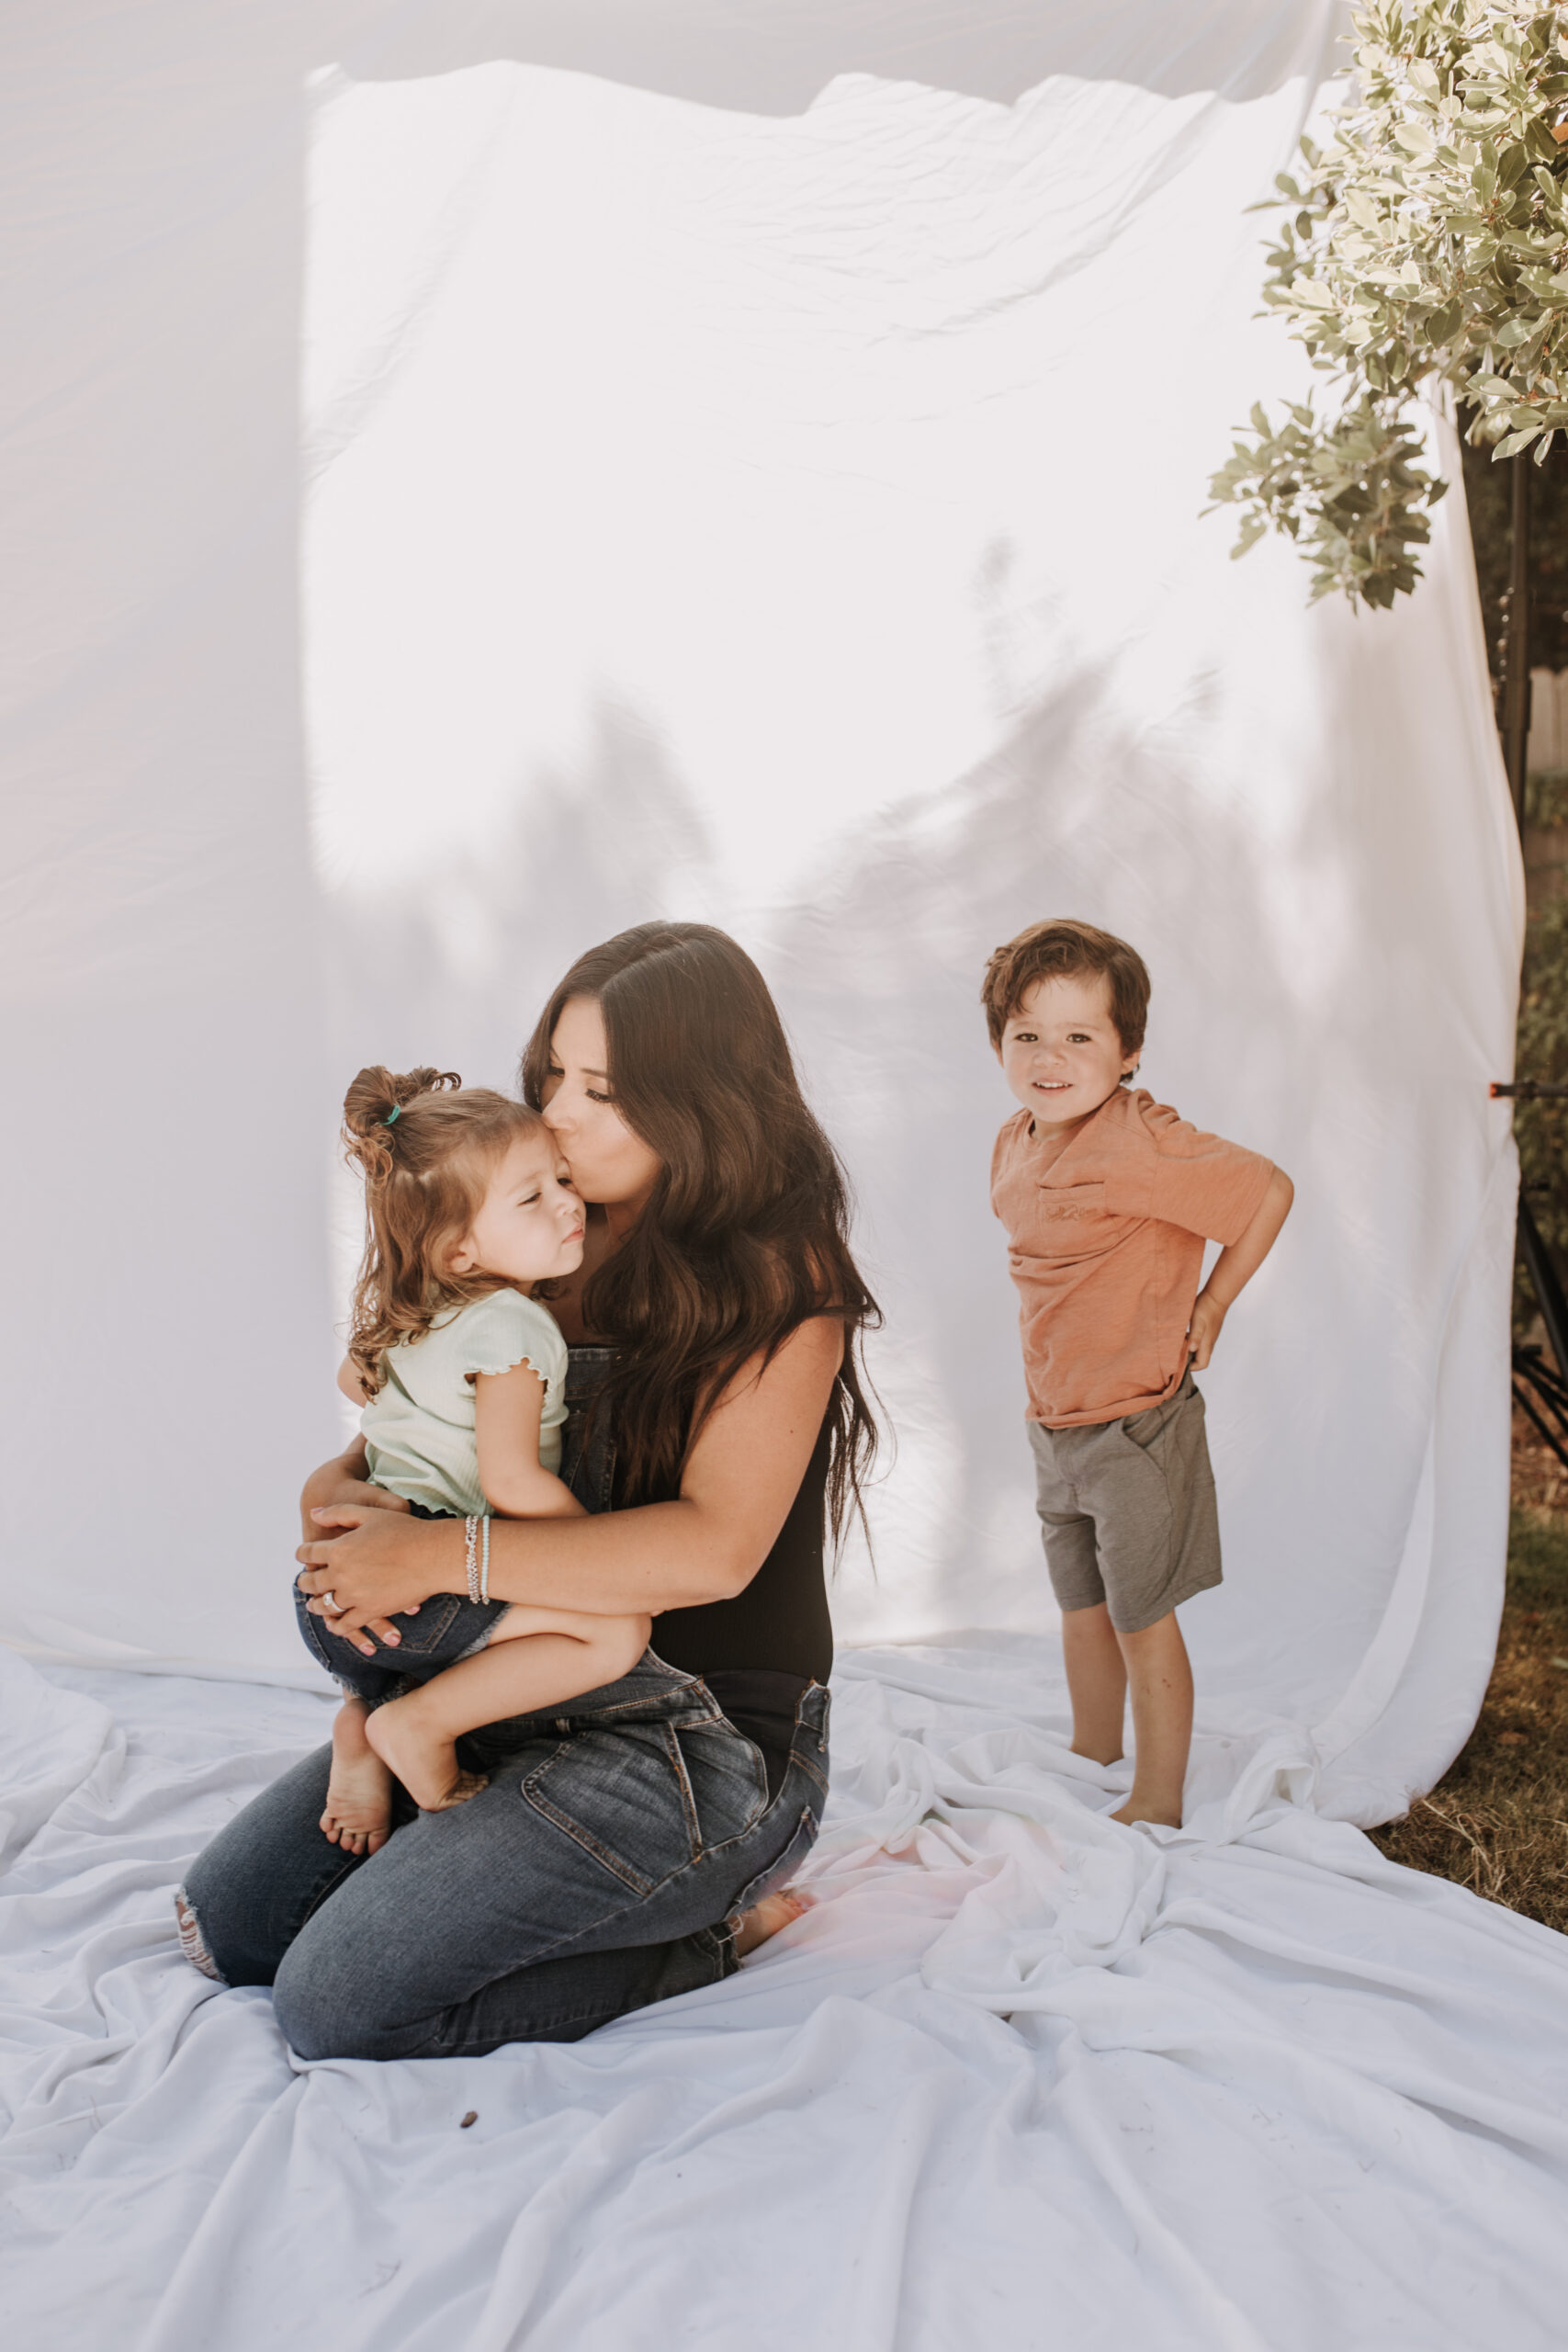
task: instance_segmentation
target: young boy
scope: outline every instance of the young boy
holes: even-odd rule
[[[1123,942],[1078,922],[1033,924],[990,956],[982,993],[991,1041],[1020,1111],[1000,1129],[992,1160],[992,1207],[1009,1234],[1010,1272],[1019,1289],[1031,1445],[1048,1569],[1060,1607],[1076,1752],[1108,1765],[1122,1756],[1124,1711],[1130,1685],[1135,1750],[1133,1793],[1112,1818],[1179,1826],[1192,1716],[1192,1678],[1175,1609],[1221,1579],[1218,1524],[1201,1401],[1190,1371],[1207,1367],[1228,1309],[1269,1251],[1292,1202],[1291,1180],[1264,1158],[1199,1130],[1131,1084],[1143,1044],[1151,983],[1140,956]],[[1224,1244],[1206,1285],[1198,1291],[1205,1238]]]

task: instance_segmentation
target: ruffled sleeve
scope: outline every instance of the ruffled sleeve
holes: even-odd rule
[[[502,1289],[478,1303],[464,1312],[460,1369],[463,1375],[503,1374],[526,1362],[548,1389],[563,1382],[568,1365],[567,1345],[557,1323],[543,1306],[514,1290]]]

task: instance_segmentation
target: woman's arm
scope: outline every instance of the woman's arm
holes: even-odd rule
[[[400,1498],[370,1484],[366,1476],[367,1458],[366,1440],[358,1435],[342,1454],[321,1465],[306,1481],[300,1498],[302,1530],[307,1544],[319,1532],[318,1510],[349,1508],[360,1512],[409,1514],[409,1505]],[[377,1639],[394,1646],[401,1640],[398,1631],[378,1616],[364,1621]],[[355,1644],[368,1656],[374,1656],[374,1645]]]
[[[731,1381],[692,1450],[677,1499],[581,1519],[493,1522],[489,1589],[494,1599],[605,1614],[649,1614],[733,1598],[748,1586],[777,1538],[810,1459],[843,1357],[843,1329],[838,1320],[820,1317],[798,1328],[763,1370],[757,1359]],[[343,1611],[340,1631],[404,1610],[436,1591],[463,1589],[464,1545],[461,1524],[414,1521],[331,1505],[317,1519],[322,1536],[301,1546],[300,1589],[314,1595],[330,1589]]]
[[[310,1474],[302,1491],[300,1502],[304,1532],[307,1541],[316,1532],[310,1514],[318,1508],[344,1505],[406,1514],[410,1506],[400,1498],[370,1484],[367,1477],[367,1449],[364,1436],[356,1436],[341,1455],[333,1457]]]
[[[475,1374],[475,1418],[479,1476],[481,1490],[496,1513],[523,1519],[581,1517],[584,1510],[562,1481],[541,1464],[538,1451],[546,1385],[531,1365],[524,1362],[502,1374]]]

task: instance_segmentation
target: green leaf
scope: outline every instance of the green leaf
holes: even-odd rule
[[[1241,503],[1250,545],[1268,529],[1294,539],[1309,568],[1313,597],[1334,592],[1368,609],[1385,608],[1414,585],[1442,482],[1424,458],[1408,404],[1429,378],[1452,389],[1472,442],[1540,450],[1550,433],[1568,429],[1568,397],[1558,402],[1545,356],[1568,309],[1568,152],[1551,134],[1568,109],[1568,8],[1525,13],[1518,0],[1351,0],[1357,82],[1333,117],[1325,147],[1302,142],[1303,163],[1276,181],[1276,200],[1298,209],[1281,222],[1266,262],[1262,315],[1282,313],[1316,374],[1336,383],[1337,401],[1287,408],[1276,432],[1260,412],[1213,492]]]
[[[1540,424],[1533,424],[1528,428],[1508,434],[1496,446],[1493,453],[1495,461],[1509,458],[1530,444],[1541,430]]]

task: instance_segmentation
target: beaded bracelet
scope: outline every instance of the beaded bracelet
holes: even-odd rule
[[[476,1553],[479,1526],[479,1522],[477,1516],[469,1515],[465,1521],[467,1583],[468,1599],[476,1603],[479,1598],[479,1589]]]
[[[480,1600],[488,1606],[490,1598],[489,1588],[491,1517],[487,1514],[482,1521],[482,1559],[479,1579]]]

